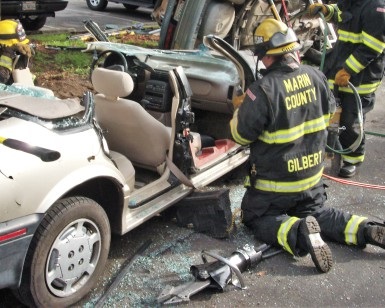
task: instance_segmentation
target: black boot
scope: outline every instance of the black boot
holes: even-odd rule
[[[376,223],[374,222],[369,222],[365,228],[364,235],[365,233],[365,238],[368,244],[371,244],[382,248],[385,249],[385,224]]]
[[[346,178],[350,178],[354,176],[356,174],[357,166],[346,162],[344,162],[344,163],[340,170],[338,175],[341,177]]]
[[[320,234],[321,230],[317,221],[313,216],[309,216],[302,220],[299,227],[299,231],[303,237],[306,241],[307,250],[310,254],[313,261],[318,271],[323,273],[328,272],[331,268],[333,264],[332,255],[331,251],[329,247],[322,239]]]

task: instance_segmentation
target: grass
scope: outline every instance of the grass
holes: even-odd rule
[[[32,44],[36,46],[37,51],[32,60],[33,71],[38,75],[43,73],[48,70],[55,71],[58,73],[64,72],[73,74],[77,74],[85,76],[89,73],[89,69],[92,62],[92,54],[80,52],[81,50],[86,48],[86,42],[79,38],[73,40],[70,33],[44,34],[29,35],[28,37]],[[128,32],[126,33],[109,38],[111,42],[115,42],[131,44],[149,48],[155,48],[159,45],[157,40],[145,35],[138,35]]]
[[[82,40],[78,39],[69,39],[71,34],[67,33],[60,33],[58,34],[43,34],[29,35],[28,38],[33,42],[38,42],[42,44],[47,45],[65,47],[76,47],[85,48],[86,44]]]
[[[82,40],[69,40],[69,34],[65,33],[59,34],[40,34],[27,36],[31,43],[36,46],[36,52],[32,59],[32,70],[38,75],[47,71],[66,72],[73,74],[86,75],[89,73],[89,68],[92,61],[92,55],[81,52],[81,49],[85,49],[86,45]]]

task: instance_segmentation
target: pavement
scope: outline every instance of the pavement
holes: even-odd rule
[[[253,307],[257,306],[274,307],[385,307],[385,250],[369,245],[364,249],[328,242],[333,254],[334,266],[328,273],[320,274],[316,271],[310,257],[294,258],[287,253],[283,253],[263,261],[242,274],[248,289],[240,289],[230,285],[224,292],[208,289],[194,295],[184,307]],[[239,217],[234,220],[235,227],[229,238],[218,239],[196,232],[192,229],[180,227],[174,222],[159,215],[124,236],[113,236],[110,255],[103,276],[91,293],[74,307],[94,307],[97,302],[117,275],[125,262],[134,256],[136,251],[149,239],[151,244],[140,257],[136,259],[123,279],[115,288],[102,307],[158,307],[157,298],[166,285],[176,286],[194,280],[189,271],[191,265],[202,263],[201,250],[212,251],[224,257],[229,257],[233,251],[246,245],[260,246],[260,242],[256,241],[251,232],[239,222]],[[328,186],[328,198],[326,205],[371,218],[380,220],[385,218],[385,190],[361,187],[359,183],[374,184],[385,187],[385,138],[369,134],[367,138],[367,151],[366,160],[350,184],[340,183],[334,180],[325,178],[325,182]],[[385,134],[385,87],[384,82],[377,92],[377,102],[374,110],[368,114],[366,122],[366,131]],[[233,214],[239,209],[244,190],[239,179],[222,179],[209,186],[209,190],[230,187],[230,197]],[[22,307],[13,296],[10,290],[0,290],[0,307]],[[325,174],[332,174],[331,162],[327,160]]]
[[[385,250],[369,245],[364,249],[328,242],[333,254],[334,264],[332,270],[325,274],[318,274],[310,257],[294,258],[286,253],[279,254],[260,263],[242,274],[248,289],[243,290],[230,285],[223,293],[209,288],[192,296],[190,301],[182,306],[189,307],[253,307],[257,306],[282,307],[385,307]],[[124,236],[113,238],[111,252],[104,276],[95,289],[75,307],[93,307],[113,281],[126,259],[130,259],[138,248],[148,240],[153,241],[143,254],[131,266],[128,273],[106,301],[103,307],[159,307],[156,299],[166,285],[176,286],[194,280],[189,272],[190,266],[202,263],[201,250],[212,251],[224,257],[229,257],[233,251],[246,245],[260,245],[249,231],[239,222],[239,218],[235,219],[235,228],[228,239],[216,239],[187,228],[178,227],[175,223],[162,217],[157,217]],[[326,205],[371,218],[380,220],[385,218],[385,190],[364,188],[358,183],[375,184],[385,187],[385,138],[367,134],[367,156],[357,175],[352,180],[352,184],[340,183],[334,180],[326,179],[328,198]],[[366,131],[385,134],[385,87],[383,83],[377,93],[377,102],[374,110],[367,116]],[[239,179],[222,179],[210,186],[211,190],[229,186],[231,204],[234,214],[239,209],[244,190]],[[333,175],[330,161],[326,161],[324,173]]]

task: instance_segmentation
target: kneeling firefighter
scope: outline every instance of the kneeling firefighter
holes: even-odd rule
[[[29,60],[32,55],[32,51],[29,45],[29,41],[26,36],[26,34],[22,25],[18,20],[0,20],[0,82],[8,85],[13,83],[13,79],[12,72],[16,69],[21,68],[23,69],[28,67]]]
[[[294,52],[300,48],[294,31],[283,23],[274,19],[266,19],[257,28],[254,35],[255,45],[255,54],[266,68],[261,79],[254,82],[246,91],[244,100],[234,112],[230,125],[233,138],[237,143],[250,146],[250,171],[245,181],[246,191],[242,201],[243,223],[252,229],[257,239],[263,242],[280,247],[294,256],[303,256],[309,253],[318,271],[327,273],[333,265],[331,249],[323,240],[323,236],[341,243],[363,247],[367,244],[373,244],[385,248],[385,225],[362,217],[324,206],[327,197],[322,179],[325,150],[329,120],[335,109],[335,99],[322,72],[310,66],[300,64]]]

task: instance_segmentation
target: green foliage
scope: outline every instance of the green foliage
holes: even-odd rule
[[[77,35],[78,39],[72,39],[75,37],[68,33],[50,33],[48,34],[39,34],[27,36],[36,47],[36,53],[32,60],[33,71],[38,74],[48,71],[55,71],[56,73],[67,72],[82,75],[87,75],[92,61],[92,53],[83,53],[81,50],[86,48],[86,43]],[[110,37],[111,42],[116,42],[136,45],[147,48],[157,48],[158,44],[158,40],[145,35],[128,35],[124,36]]]
[[[47,71],[54,71],[58,73],[65,72],[73,73],[81,75],[88,75],[90,65],[92,61],[92,55],[81,52],[81,50],[86,48],[86,44],[80,40],[69,40],[69,34],[63,33],[59,34],[41,34],[28,36],[32,44],[35,45],[36,52],[32,59],[32,69],[36,74],[43,73]]]
[[[70,34],[66,33],[55,33],[53,34],[43,34],[29,35],[28,38],[33,42],[39,42],[43,45],[53,46],[64,47],[77,47],[84,48],[87,46],[86,45],[82,40],[78,39],[68,39],[70,38]]]
[[[56,64],[60,66],[65,68],[70,71],[75,72],[84,72],[89,70],[91,62],[92,62],[92,55],[88,53],[83,53],[79,51],[70,51],[66,50],[68,51],[63,51],[56,54],[55,56],[55,60]]]
[[[125,35],[124,40],[122,38],[118,37],[111,37],[108,39],[112,42],[117,43],[121,43],[135,45],[140,45],[141,47],[148,48],[158,48],[159,43],[157,40],[145,39],[140,40],[140,44],[138,44],[138,38],[137,40],[136,36],[126,36]]]

